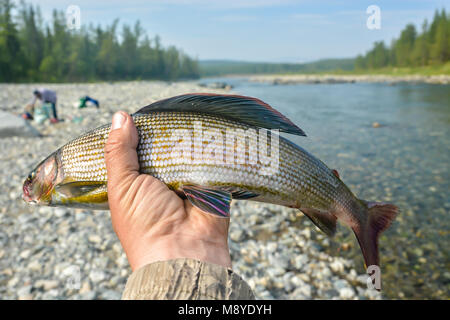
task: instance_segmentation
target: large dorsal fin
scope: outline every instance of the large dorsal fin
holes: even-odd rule
[[[181,111],[206,113],[225,117],[245,123],[250,125],[268,129],[278,129],[283,132],[304,136],[306,136],[303,130],[298,127],[286,117],[261,100],[250,97],[235,95],[230,95],[203,93],[191,93],[177,96],[155,102],[139,110],[134,114],[144,114],[157,111]]]

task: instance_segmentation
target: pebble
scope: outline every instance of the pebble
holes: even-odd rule
[[[64,217],[67,213],[68,215],[68,213],[67,209],[63,208],[55,208],[54,211],[55,216],[59,218]]]
[[[382,125],[378,122],[373,122],[372,125],[373,128],[380,128]]]
[[[97,293],[93,291],[91,291],[81,294],[81,300],[92,300],[96,299],[97,295]]]
[[[339,260],[335,259],[330,265],[331,270],[336,273],[339,273],[344,271],[344,264]]]
[[[91,289],[90,285],[88,281],[84,281],[79,291],[80,294],[85,294],[91,291]]]
[[[30,262],[27,266],[27,268],[33,271],[38,272],[40,271],[42,267],[41,263],[37,260],[34,260]]]
[[[20,300],[20,297],[26,297],[30,295],[32,288],[32,286],[31,285],[28,285],[21,287],[18,289],[17,290],[17,294],[19,297]]]
[[[102,239],[100,236],[96,235],[90,235],[88,238],[89,242],[95,243],[99,243],[103,240]]]
[[[41,288],[46,291],[57,288],[59,284],[59,281],[55,280],[39,280],[34,283],[34,287],[39,289],[40,288]]]
[[[245,236],[245,235],[244,231],[240,229],[237,229],[230,232],[230,239],[236,242],[240,242],[240,241],[244,240]]]
[[[294,267],[299,270],[301,270],[309,260],[307,256],[304,254],[299,254],[301,255],[297,255],[293,260]]]
[[[89,274],[89,278],[95,283],[100,282],[106,279],[106,273],[100,270],[92,270]]]
[[[350,299],[354,298],[355,294],[354,290],[351,288],[347,287],[339,290],[339,292],[340,298],[345,299]]]
[[[28,250],[25,250],[20,253],[20,257],[24,259],[28,259],[29,258],[31,254],[31,250],[27,249]]]
[[[121,298],[121,293],[119,292],[114,291],[110,290],[105,290],[107,291],[102,292],[101,298],[107,300],[120,300]]]
[[[18,279],[20,278],[14,277],[9,280],[7,285],[9,286],[7,287],[15,287],[19,282],[20,280]]]
[[[348,283],[345,279],[338,279],[340,280],[336,280],[333,284],[335,288],[335,289],[340,290],[344,288],[347,288],[349,284]]]

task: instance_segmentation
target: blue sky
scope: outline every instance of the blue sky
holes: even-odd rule
[[[163,45],[175,45],[194,57],[201,59],[223,59],[277,62],[303,62],[326,58],[353,57],[368,50],[374,41],[383,40],[387,43],[399,35],[402,28],[408,23],[413,23],[419,28],[425,18],[432,19],[435,9],[445,8],[449,12],[450,0],[392,0],[388,1],[370,0],[349,1],[275,0],[117,0],[102,1],[98,0],[32,0],[31,3],[39,5],[45,19],[49,21],[52,9],[65,10],[70,5],[78,5],[81,10],[81,21],[83,25],[91,23],[105,25],[110,24],[114,18],[119,18],[121,23],[133,24],[138,19],[149,36],[160,35]],[[381,30],[369,30],[366,26],[367,15],[366,10],[369,5],[378,5],[381,10]]]

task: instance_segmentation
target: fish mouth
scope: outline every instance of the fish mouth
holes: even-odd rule
[[[38,199],[33,198],[30,192],[31,184],[32,183],[27,180],[26,180],[23,186],[23,190],[22,199],[28,204],[30,204],[35,205],[39,203]]]
[[[30,192],[31,185],[31,181],[28,179],[24,181],[23,187],[23,191],[22,198],[25,202],[30,203],[37,203],[37,201],[32,198]]]

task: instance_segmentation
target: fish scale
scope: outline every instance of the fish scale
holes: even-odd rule
[[[224,138],[212,141],[208,144],[218,150],[225,150],[222,163],[214,163],[215,158],[210,154],[203,152],[204,148],[192,148],[189,161],[184,157],[181,163],[174,149],[178,141],[172,138],[180,130],[187,130],[191,137],[185,140],[191,145],[202,141],[201,137],[192,138],[196,122],[201,124],[203,130],[216,129],[222,134],[232,130],[238,141],[245,141],[247,130],[256,130],[257,128],[227,119],[204,114],[181,112],[155,112],[147,115],[135,115],[133,118],[139,133],[139,144],[137,150],[141,172],[154,176],[174,189],[183,184],[197,184],[211,186],[223,186],[229,184],[242,189],[258,193],[260,201],[274,201],[278,203],[293,206],[298,204],[328,209],[336,197],[337,186],[340,182],[325,165],[304,150],[280,136],[279,145],[279,168],[271,175],[262,175],[258,173],[263,165],[259,162],[251,164],[248,156],[246,163],[226,162],[226,152],[232,150],[236,153],[236,145],[234,149],[228,144],[223,145]],[[76,181],[107,181],[106,170],[104,159],[104,147],[110,128],[109,124],[89,132],[65,145],[62,149],[62,160],[64,172],[68,180]],[[269,140],[266,145],[270,150]]]

